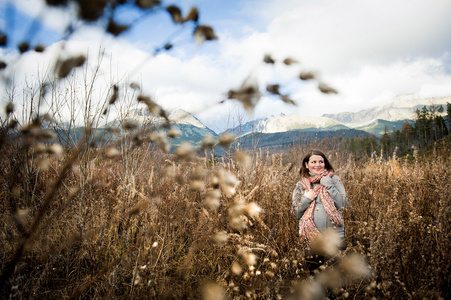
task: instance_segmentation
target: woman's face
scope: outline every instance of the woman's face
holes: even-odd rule
[[[318,155],[312,155],[307,163],[305,163],[307,169],[312,173],[316,175],[322,175],[325,170],[325,164],[324,159],[322,156]]]

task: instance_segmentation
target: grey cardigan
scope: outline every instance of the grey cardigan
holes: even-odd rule
[[[342,181],[336,174],[331,178],[327,176],[321,178],[320,183],[325,186],[326,190],[334,201],[334,202],[341,216],[343,208],[347,208],[348,201]],[[300,180],[295,187],[292,198],[292,211],[299,220],[299,229],[302,223],[302,216],[313,200],[304,195],[306,191],[303,188]],[[313,216],[313,221],[320,232],[328,228],[334,228],[334,227],[324,208],[319,195],[315,199],[315,204]],[[337,226],[336,230],[343,239],[345,236],[344,228],[340,226]],[[317,183],[312,185],[314,187],[319,183]]]

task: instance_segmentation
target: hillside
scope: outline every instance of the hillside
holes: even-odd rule
[[[237,139],[237,143],[239,143],[241,147],[246,149],[263,148],[268,148],[276,150],[286,146],[303,144],[308,143],[316,139],[321,140],[321,139],[338,137],[347,138],[359,136],[364,137],[371,135],[364,131],[352,129],[345,129],[343,130],[325,130],[321,131],[303,130],[294,130],[285,132],[269,133],[256,133],[244,135]]]
[[[390,121],[378,119],[369,124],[362,126],[356,127],[354,128],[360,130],[379,136],[383,134],[386,126],[388,130],[388,133],[390,133],[394,130],[401,130],[404,123],[408,121],[411,125],[415,125],[415,121],[406,119],[405,120],[395,121]]]

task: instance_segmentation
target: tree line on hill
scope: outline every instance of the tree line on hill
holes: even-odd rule
[[[412,153],[414,148],[417,149],[424,149],[429,145],[443,139],[451,134],[450,119],[451,121],[451,103],[447,103],[446,109],[448,113],[443,117],[444,106],[436,105],[422,106],[424,108],[415,110],[416,118],[415,123],[413,126],[407,122],[405,122],[400,130],[393,130],[390,134],[387,127],[379,142],[383,156],[390,156],[397,148],[397,155],[404,155]]]

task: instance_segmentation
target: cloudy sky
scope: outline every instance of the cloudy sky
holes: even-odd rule
[[[183,1],[163,1],[164,5],[179,5],[185,15],[193,5],[200,11],[199,23],[212,26],[219,40],[197,46],[192,37],[193,25],[175,26],[165,11],[161,10],[145,15],[140,11],[123,8],[115,18],[123,23],[133,22],[133,28],[117,38],[107,35],[97,26],[86,26],[74,23],[75,32],[64,47],[68,54],[88,53],[89,71],[99,64],[98,58],[99,49],[105,53],[100,64],[98,91],[106,90],[114,82],[139,82],[144,93],[150,95],[166,109],[181,108],[193,113],[206,125],[217,132],[236,125],[237,119],[265,117],[282,113],[311,116],[348,111],[357,111],[388,103],[401,94],[424,98],[451,96],[451,0],[381,0],[375,1],[359,0],[187,0]],[[21,78],[36,79],[50,69],[61,46],[64,30],[73,19],[73,10],[47,9],[43,0],[14,0],[0,3],[0,30],[8,34],[9,48],[0,49],[0,59],[10,63],[6,74],[14,74],[17,83]],[[227,98],[227,91],[238,88],[248,76],[255,77],[263,94],[252,115],[247,116],[238,102],[232,100],[217,104]],[[23,40],[31,40],[32,45],[40,43],[48,46],[44,53],[29,52],[17,60],[12,49]],[[320,82],[324,82],[336,89],[338,94],[327,95],[319,92],[316,81],[301,81],[298,76],[305,71],[314,72]],[[289,95],[298,105],[292,106],[265,92],[267,83],[280,84],[282,93]],[[153,56],[155,50],[168,42],[174,45],[172,50]],[[265,54],[270,54],[277,63],[271,65],[262,63]],[[298,60],[297,64],[286,66],[281,62],[288,57]],[[106,93],[98,92],[95,97],[104,98]]]

